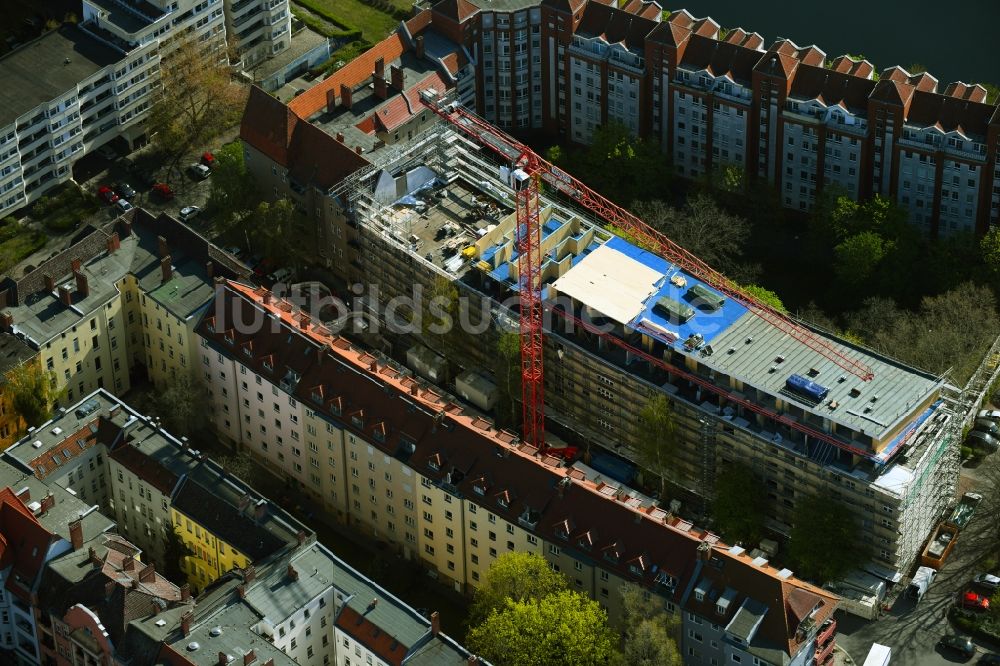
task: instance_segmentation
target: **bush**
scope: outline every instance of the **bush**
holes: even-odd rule
[[[34,217],[40,219],[46,216],[50,209],[51,203],[50,197],[44,195],[39,198],[33,206],[31,210]]]
[[[966,460],[972,458],[974,455],[974,451],[971,447],[963,445],[960,451],[961,459]]]
[[[347,23],[339,17],[331,13],[324,7],[320,4],[311,0],[295,0],[296,3],[304,7],[315,15],[340,28],[342,32],[326,35],[333,37],[343,37],[356,38],[361,36],[361,30]],[[297,14],[298,18],[311,27],[313,27],[309,22],[303,19],[303,15]],[[324,34],[331,31],[324,29],[318,31]]]
[[[948,611],[948,618],[956,628],[975,637],[981,638],[995,642],[1000,642],[1000,629],[989,614],[975,615],[963,611],[953,605]]]

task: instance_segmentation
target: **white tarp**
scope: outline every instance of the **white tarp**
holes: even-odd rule
[[[630,322],[643,310],[645,301],[656,291],[655,284],[663,278],[659,272],[603,244],[587,256],[554,283],[553,287],[558,293],[567,295],[605,316],[623,324]]]

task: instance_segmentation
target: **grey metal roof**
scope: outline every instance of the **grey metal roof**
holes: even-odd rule
[[[189,636],[176,639],[171,643],[171,647],[196,666],[218,666],[220,652],[232,657],[231,664],[242,664],[244,655],[253,650],[257,658],[255,663],[261,664],[273,658],[275,666],[296,666],[296,662],[266,639],[250,629],[260,621],[259,616],[243,603],[236,602],[203,619],[197,626],[193,627]],[[222,630],[218,636],[212,636],[210,632],[216,626]],[[196,644],[198,649],[187,649]]]
[[[768,607],[763,603],[748,597],[743,602],[740,607],[727,626],[726,631],[731,633],[749,643],[756,629],[765,615],[768,611]],[[780,609],[775,609],[775,612],[780,612]]]
[[[247,591],[245,599],[261,616],[278,625],[302,607],[302,603],[315,598],[334,585],[334,579],[337,578],[338,587],[346,582],[338,575],[342,572],[329,552],[315,544],[302,549],[289,562],[299,573],[298,579],[294,581],[286,575],[286,569],[276,566],[272,568],[268,575],[258,578]]]
[[[6,380],[5,376],[7,372],[36,355],[37,351],[32,348],[19,338],[9,335],[2,335],[0,338],[0,385],[4,384]]]
[[[848,357],[856,359],[872,368],[875,379],[865,382],[749,311],[711,341],[714,352],[711,356],[697,355],[698,362],[742,381],[746,384],[851,429],[877,438],[885,436],[905,419],[912,418],[917,407],[929,399],[943,384],[936,376],[824,335],[834,349]],[[829,394],[821,405],[814,406],[805,399],[783,391],[787,377],[797,373],[829,389]],[[839,404],[835,410],[828,406],[831,401]],[[810,377],[811,368],[819,372]],[[853,390],[859,391],[855,398],[851,394]]]
[[[63,94],[75,91],[78,84],[107,66],[124,58],[123,54],[91,37],[75,26],[67,24],[56,30],[49,31],[37,39],[20,47],[0,60],[0,128],[5,127],[38,106],[51,102]]]

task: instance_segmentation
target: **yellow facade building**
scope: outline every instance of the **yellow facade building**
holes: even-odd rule
[[[12,336],[0,336],[0,451],[4,450],[16,441],[26,426],[25,422],[14,408],[11,394],[6,388],[9,374],[17,368],[27,364],[38,366],[39,358],[37,351],[33,349],[21,340]]]

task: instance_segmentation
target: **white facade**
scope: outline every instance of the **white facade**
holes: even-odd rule
[[[256,66],[268,58],[289,48],[291,41],[291,14],[288,0],[225,0],[226,27],[228,35],[235,40],[236,50],[241,59],[241,66],[246,69]]]

